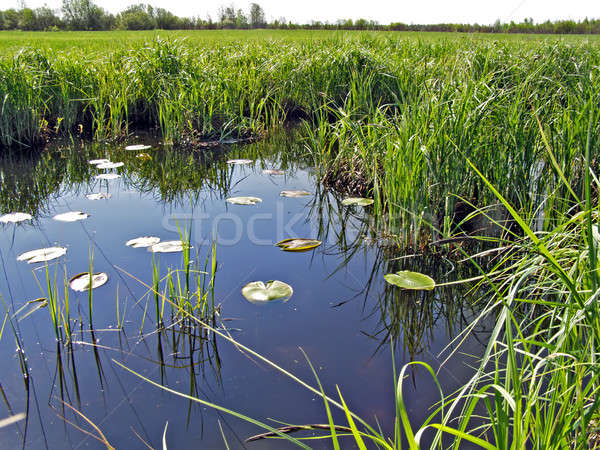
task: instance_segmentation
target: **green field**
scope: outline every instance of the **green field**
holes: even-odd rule
[[[485,215],[494,204],[502,203],[513,224],[489,242],[500,255],[481,278],[491,314],[498,320],[480,369],[452,406],[483,404],[485,437],[501,447],[538,448],[583,447],[598,420],[598,347],[600,327],[598,260],[598,168],[600,141],[600,37],[517,36],[307,31],[202,31],[184,32],[0,33],[0,148],[4,151],[40,146],[55,136],[79,135],[100,140],[125,138],[137,129],[151,130],[176,148],[197,151],[203,141],[262,136],[290,121],[303,128],[304,147],[325,185],[351,195],[373,198],[379,233],[395,241],[395,251],[427,252],[429,242],[464,238],[473,215]],[[479,258],[468,258],[462,247],[445,246],[442,251],[479,265]],[[458,435],[468,428],[474,411],[466,406]],[[395,444],[402,432],[399,420]]]

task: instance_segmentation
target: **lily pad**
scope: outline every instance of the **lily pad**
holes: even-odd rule
[[[436,285],[435,281],[430,277],[422,273],[410,271],[400,271],[395,273],[387,274],[384,277],[387,282],[394,285],[405,289],[416,290],[433,290]]]
[[[90,276],[89,272],[85,272],[74,276],[69,282],[69,287],[73,290],[78,292],[82,292],[90,289]],[[94,289],[103,285],[108,281],[108,275],[102,272],[100,273],[94,273],[91,277],[91,288]]]
[[[48,247],[50,248],[45,248],[29,251],[22,254],[17,257],[17,261],[27,261],[28,264],[50,261],[66,254],[67,249],[63,247]]]
[[[124,163],[122,162],[112,162],[108,161],[110,162],[105,162],[97,165],[96,167],[99,169],[103,169],[107,170],[109,169],[113,169],[124,166]]]
[[[148,247],[148,251],[155,253],[165,253],[180,252],[184,250],[184,243],[179,240],[175,240],[171,241],[166,241],[157,243],[152,245]]]
[[[284,171],[277,169],[266,169],[261,172],[265,175],[277,176],[284,175],[285,173]]]
[[[108,163],[110,163],[110,160],[108,159],[93,159],[95,160],[90,160],[88,163],[91,165],[98,165]]]
[[[70,212],[59,214],[54,216],[53,219],[58,221],[69,222],[74,222],[79,220],[83,220],[89,217],[89,214],[79,211],[70,211]]]
[[[136,155],[136,159],[137,158],[143,161],[148,161],[152,160],[152,156],[147,153],[140,153]]]
[[[247,197],[241,196],[243,197],[231,197],[226,199],[227,202],[232,204],[243,205],[254,205],[263,201],[261,199],[257,197]]]
[[[92,194],[87,194],[86,197],[89,200],[95,200],[110,199],[112,195],[113,194],[107,193],[90,193]]]
[[[293,293],[292,287],[286,283],[276,280],[270,280],[266,284],[262,281],[256,281],[246,284],[242,289],[242,294],[249,302],[257,304],[263,304],[270,301],[279,300],[285,302],[289,300]]]
[[[288,239],[285,239],[275,244],[277,246],[281,248],[285,251],[299,252],[311,250],[321,245],[322,241],[312,239],[296,238],[292,238]]]
[[[121,177],[121,175],[113,173],[104,173],[106,174],[101,174],[96,176],[95,178],[97,179],[104,180],[111,180],[116,179]]]
[[[362,206],[366,206],[370,205],[374,203],[373,199],[366,198],[352,197],[351,198],[347,198],[342,201],[342,205],[346,206],[355,205]]]
[[[16,223],[21,222],[27,220],[32,220],[32,216],[28,213],[16,212],[17,213],[13,213],[2,215],[0,218],[0,222],[3,223]]]
[[[285,191],[281,191],[280,196],[285,197],[294,198],[303,197],[311,195],[309,192],[302,190],[283,190]]]
[[[125,150],[132,151],[141,151],[150,149],[152,147],[149,145],[138,144],[136,145],[130,145],[125,147]]]
[[[125,243],[125,245],[135,248],[143,248],[150,247],[160,242],[160,238],[156,237],[145,236],[143,237],[135,238],[130,240]]]
[[[227,164],[237,165],[250,164],[254,161],[247,159],[229,159],[231,160],[227,160]]]

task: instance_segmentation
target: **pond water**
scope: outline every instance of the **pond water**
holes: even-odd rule
[[[165,328],[157,331],[156,302],[145,285],[151,285],[155,267],[161,275],[183,267],[182,253],[159,254],[124,246],[125,241],[141,236],[158,236],[164,241],[180,239],[178,228],[190,234],[192,262],[202,269],[216,241],[216,272],[213,292],[208,297],[219,310],[214,323],[220,330],[314,386],[316,382],[300,348],[309,356],[327,393],[335,398],[337,384],[350,408],[375,426],[378,422],[388,435],[393,435],[394,393],[391,343],[397,368],[412,360],[426,361],[436,369],[446,392],[451,392],[465,382],[476,359],[456,356],[439,369],[448,352],[441,351],[478,313],[474,300],[455,287],[426,292],[406,292],[386,284],[382,275],[401,269],[424,271],[441,283],[466,276],[467,269],[433,257],[402,258],[376,234],[376,222],[367,208],[341,206],[341,197],[320,188],[310,159],[296,132],[279,132],[260,142],[243,146],[231,145],[192,152],[169,150],[141,136],[138,142],[151,143],[150,160],[136,157],[138,152],[99,143],[63,145],[35,157],[5,157],[0,163],[0,213],[20,211],[34,215],[33,221],[0,226],[0,293],[13,321],[5,323],[0,344],[1,417],[27,411],[28,419],[0,430],[0,448],[104,448],[103,444],[76,427],[98,434],[71,406],[91,420],[115,448],[161,448],[165,423],[168,448],[225,448],[225,438],[230,448],[281,448],[290,445],[268,439],[244,444],[246,437],[263,432],[260,428],[155,387],[122,368],[117,362],[165,387],[218,404],[273,425],[268,419],[297,424],[327,423],[323,401],[297,383],[219,336],[165,319]],[[108,273],[109,281],[93,291],[92,334],[87,293],[68,291],[73,344],[58,343],[49,310],[26,302],[47,295],[47,275],[64,302],[66,278],[89,270],[91,252],[94,271]],[[433,381],[418,369],[403,384],[413,423],[420,424],[439,397]],[[294,287],[290,301],[258,305],[248,302],[240,293],[245,283],[280,279]],[[45,265],[16,261],[23,252],[49,246],[66,246],[67,254]],[[282,252],[274,243],[287,237],[316,238],[324,243],[310,252]],[[124,162],[124,166],[109,170],[122,176],[113,180],[97,180],[94,175],[107,172],[87,163],[97,157]],[[479,327],[460,349],[466,354],[480,355],[488,330]],[[54,214],[80,210],[90,215],[86,220],[66,223],[53,220]],[[231,205],[224,200],[233,196],[257,196],[263,201],[255,205]],[[299,198],[281,198],[280,190],[306,190],[312,195]],[[85,195],[102,191],[111,198],[91,201]],[[251,164],[227,164],[227,159],[251,159]],[[308,441],[313,448],[329,448],[328,442]],[[264,169],[281,169],[285,175],[263,174]],[[334,411],[337,424],[347,425],[343,415]]]

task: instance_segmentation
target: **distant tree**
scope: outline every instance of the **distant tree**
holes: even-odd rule
[[[62,10],[67,27],[74,30],[100,30],[108,28],[109,18],[107,13],[101,8],[89,0],[63,0]]]
[[[13,9],[9,9],[4,11],[3,15],[4,19],[4,29],[9,30],[13,30],[18,29],[20,18],[20,14],[17,10]]]
[[[187,28],[183,24],[183,20],[176,16],[172,13],[162,8],[158,8],[154,10],[154,15],[156,23],[156,27],[160,29],[170,29]]]
[[[30,8],[23,8],[20,12],[20,17],[18,23],[18,28],[22,30],[30,31],[35,30],[35,18],[33,10]]]
[[[248,27],[248,17],[247,17],[242,9],[238,9],[236,13],[235,24],[236,28],[241,29],[249,28]]]
[[[252,28],[260,28],[265,27],[266,23],[265,12],[259,4],[255,3],[251,3],[250,5],[249,18],[250,24]]]
[[[54,11],[46,6],[34,9],[35,27],[36,30],[49,30],[63,27],[63,24],[59,17],[56,15]]]
[[[147,30],[156,28],[157,22],[154,17],[154,10],[152,6],[145,4],[136,4],[128,7],[119,14],[118,20],[120,28],[131,30]]]
[[[235,7],[232,5],[225,7],[221,6],[218,12],[219,20],[219,24],[221,28],[234,28],[236,24],[236,16]]]

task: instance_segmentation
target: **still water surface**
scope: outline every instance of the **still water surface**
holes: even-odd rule
[[[170,151],[155,143],[149,151],[153,161],[143,161],[121,147],[93,144],[64,146],[37,157],[6,157],[1,163],[1,213],[20,211],[32,213],[34,221],[0,227],[0,292],[11,316],[29,300],[45,297],[46,267],[17,261],[18,254],[34,249],[56,245],[67,247],[67,255],[48,264],[48,273],[57,279],[60,297],[64,298],[64,278],[87,271],[92,250],[94,270],[108,273],[109,283],[93,291],[93,336],[90,332],[87,293],[68,292],[75,332],[71,349],[57,344],[48,308],[14,316],[15,333],[6,323],[0,345],[1,416],[28,411],[28,420],[0,430],[0,448],[104,448],[102,444],[73,426],[93,432],[90,426],[62,403],[70,404],[96,424],[115,448],[147,448],[143,442],[160,449],[166,422],[168,449],[225,448],[219,422],[230,448],[283,448],[281,441],[243,442],[262,429],[156,388],[121,368],[115,361],[169,388],[213,402],[263,421],[274,419],[289,423],[327,423],[321,399],[272,368],[245,353],[223,339],[190,339],[175,326],[157,334],[154,301],[142,283],[152,284],[153,254],[123,245],[129,239],[148,235],[167,240],[179,239],[177,226],[191,231],[192,259],[202,266],[216,239],[217,269],[213,298],[220,311],[217,324],[234,338],[315,386],[314,378],[299,348],[308,355],[328,393],[335,397],[338,384],[352,410],[392,435],[394,411],[391,342],[398,367],[412,360],[425,360],[437,370],[448,353],[439,354],[478,312],[458,288],[424,293],[405,293],[384,283],[383,274],[405,268],[431,274],[439,283],[463,277],[461,270],[442,260],[419,257],[401,259],[378,237],[368,208],[340,206],[342,198],[320,188],[310,160],[296,133],[279,133],[257,144],[211,148],[201,153]],[[420,370],[404,381],[408,407],[417,425],[428,415],[428,407],[439,399],[434,383]],[[295,291],[289,302],[258,305],[247,302],[239,291],[249,281],[276,279],[292,285]],[[453,358],[438,373],[447,393],[467,380],[471,358]],[[272,244],[286,237],[317,238],[324,244],[306,253],[285,253]],[[114,180],[96,180],[95,175],[105,172],[87,163],[98,157],[126,163],[113,171],[123,176]],[[154,255],[161,274],[182,267],[182,253]],[[481,329],[461,348],[465,353],[480,354],[487,331]],[[53,215],[72,210],[91,214],[85,221],[66,223],[53,220]],[[259,196],[263,202],[253,206],[231,205],[224,200],[232,196]],[[14,334],[18,335],[27,365],[27,378],[21,372]],[[301,198],[282,198],[280,190],[304,189],[313,195]],[[109,200],[89,201],[85,195],[96,191],[112,194]],[[226,164],[233,157],[253,160],[247,165]],[[263,169],[282,169],[286,175],[264,175]],[[312,447],[327,448],[327,443],[309,442]],[[343,415],[335,413],[337,423],[346,425]]]

